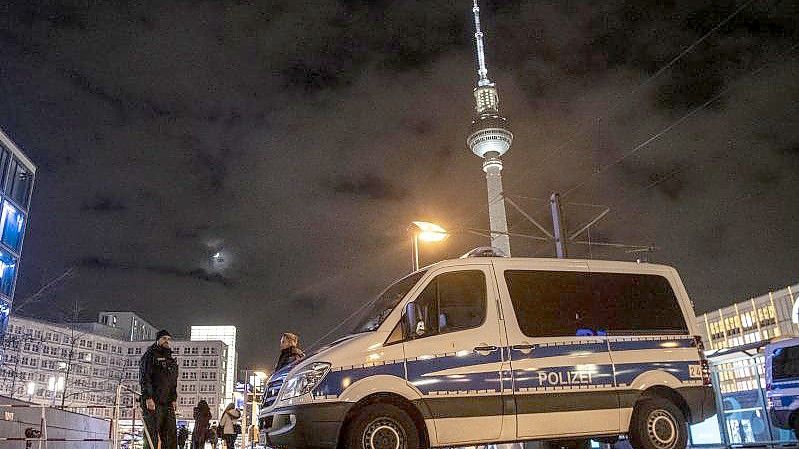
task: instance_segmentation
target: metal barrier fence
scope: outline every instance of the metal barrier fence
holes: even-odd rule
[[[765,360],[762,353],[739,352],[715,360],[711,359],[711,373],[716,394],[718,415],[701,424],[692,426],[690,430],[690,442],[693,447],[712,446],[739,447],[774,447],[799,446],[799,443],[791,430],[778,428],[772,422],[766,405],[765,382]]]
[[[0,412],[18,409],[38,409],[40,416],[38,426],[30,425],[23,431],[18,431],[19,436],[0,435],[0,447],[6,447],[5,442],[18,442],[25,443],[25,448],[31,448],[33,443],[37,443],[37,449],[48,449],[48,443],[108,443],[102,446],[114,449],[123,448],[122,440],[125,435],[130,435],[132,442],[131,447],[135,447],[138,435],[135,431],[136,418],[135,413],[137,407],[135,398],[141,394],[120,384],[116,390],[115,405],[99,405],[95,406],[83,405],[78,408],[95,410],[104,409],[113,409],[113,416],[110,420],[107,435],[102,438],[97,437],[87,438],[73,438],[48,435],[48,411],[65,411],[47,405],[27,403],[16,401],[12,403],[0,403]],[[124,431],[121,426],[123,409],[133,409],[133,417],[132,422],[133,432]],[[156,447],[147,428],[142,421],[141,428],[143,435],[142,439],[146,439],[152,449]],[[131,394],[134,399],[131,405],[122,405],[122,396],[123,392]],[[73,432],[80,432],[76,429],[61,429]],[[4,419],[9,415],[3,414]]]

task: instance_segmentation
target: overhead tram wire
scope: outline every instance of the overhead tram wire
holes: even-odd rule
[[[637,95],[640,91],[654,80],[664,73],[681,59],[721,28],[728,23],[741,12],[757,0],[748,0],[740,6],[695,41],[686,47],[664,65],[628,93],[621,96],[616,99],[600,118],[607,118],[632,96]],[[540,162],[535,165],[529,170],[521,171],[522,175],[530,174],[532,170],[543,165],[548,162],[556,155],[567,148],[567,146],[586,134],[591,130],[588,126],[584,125],[582,130],[570,138],[562,145],[553,150],[549,151]],[[460,222],[466,223],[471,222],[482,211],[484,207],[489,206],[504,197],[501,193],[493,198],[483,203],[481,208],[477,209]],[[517,176],[515,182],[509,182],[516,188],[521,177]]]
[[[706,101],[684,115],[674,122],[667,126],[629,150],[610,164],[606,165],[593,173],[587,178],[568,189],[560,196],[564,197],[583,187],[588,184],[598,176],[619,164],[629,157],[634,155],[672,130],[676,128],[693,116],[721,98],[736,87],[735,82],[731,82],[723,89]],[[742,76],[738,80],[746,78],[750,78],[762,71],[776,61],[768,61],[757,68]],[[781,59],[787,56],[799,46],[799,42],[791,46],[785,53],[780,55]]]

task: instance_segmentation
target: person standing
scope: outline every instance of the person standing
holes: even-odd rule
[[[185,424],[181,424],[180,428],[178,429],[177,438],[177,444],[180,449],[184,449],[189,436],[189,432]]]
[[[160,330],[156,336],[156,342],[147,349],[139,362],[140,374],[139,379],[141,391],[141,404],[144,422],[153,444],[158,447],[160,438],[160,449],[177,449],[177,433],[175,411],[177,396],[177,389],[178,367],[170,349],[172,337],[168,331]],[[151,449],[148,441],[145,436],[144,449]]]
[[[210,428],[209,437],[208,436],[210,444],[211,442],[212,449],[217,449],[218,440],[219,436],[219,429],[218,425],[215,425]]]
[[[233,403],[229,403],[220,418],[217,428],[217,432],[221,434],[226,445],[226,449],[234,449],[235,442],[237,438],[236,427],[235,428],[236,422],[241,416],[241,412],[237,409]]]
[[[305,355],[299,347],[299,339],[297,335],[292,333],[287,332],[281,335],[280,346],[281,352],[275,367],[275,372],[286,366],[303,359]]]
[[[200,400],[192,413],[195,420],[195,426],[192,435],[192,449],[204,449],[206,440],[208,439],[210,432],[209,426],[212,415],[208,403],[204,400]]]

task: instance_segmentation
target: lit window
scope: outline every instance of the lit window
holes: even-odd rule
[[[0,250],[0,292],[10,297],[13,291],[17,266],[17,260],[10,253]]]
[[[17,209],[8,202],[4,202],[3,205],[2,215],[0,217],[0,230],[2,233],[2,243],[15,250],[19,250],[22,239],[24,223],[24,217]]]

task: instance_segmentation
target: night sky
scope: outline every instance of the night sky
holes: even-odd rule
[[[19,313],[62,320],[77,301],[82,319],[94,319],[98,310],[134,310],[156,325],[184,335],[189,324],[235,324],[240,330],[240,366],[271,365],[281,331],[296,331],[308,346],[393,280],[410,270],[409,221],[424,219],[450,228],[487,228],[485,183],[480,160],[465,147],[475,79],[470,0],[386,1],[150,1],[122,2],[22,0],[0,4],[0,125],[39,166],[16,304],[68,271]],[[699,313],[799,281],[799,48],[799,3],[790,0],[710,1],[482,1],[490,77],[499,85],[502,108],[516,137],[503,171],[506,192],[535,217],[547,223],[547,207],[536,199],[566,191],[565,202],[609,205],[613,212],[590,231],[590,240],[656,245],[648,260],[678,267]],[[423,247],[423,263],[459,255],[487,240],[459,232],[441,245]],[[513,255],[551,257],[555,251],[547,244],[513,237]],[[573,255],[634,261],[635,254],[595,247],[572,248]],[[739,13],[652,80],[661,67],[739,8]],[[564,207],[570,230],[591,217],[594,209],[568,204]],[[509,208],[511,232],[534,233],[521,215]],[[638,150],[637,146],[676,122],[675,126]],[[211,266],[208,257],[219,250],[225,261]]]

